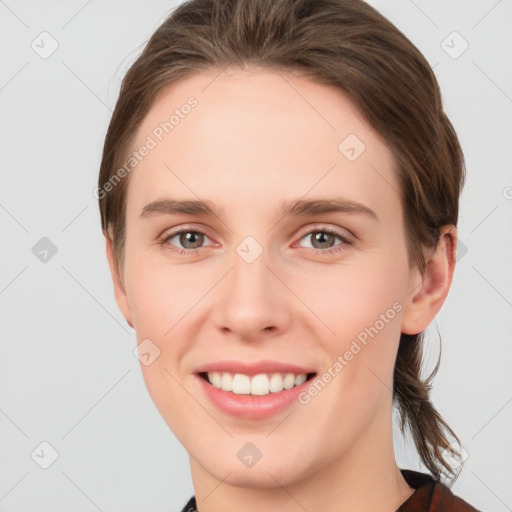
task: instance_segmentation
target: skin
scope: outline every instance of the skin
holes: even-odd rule
[[[409,266],[398,180],[391,151],[341,90],[313,82],[296,74],[251,68],[197,73],[162,91],[139,129],[133,147],[138,148],[157,125],[194,95],[199,104],[130,172],[126,212],[126,250],[121,272],[115,267],[112,243],[106,235],[106,247],[117,303],[127,321],[136,331],[138,343],[149,337],[161,353],[150,366],[141,365],[147,388],[161,415],[188,452],[195,495],[200,512],[321,510],[394,511],[413,493],[396,466],[392,437],[392,402],[393,370],[401,332],[412,334],[425,330],[441,307],[449,290],[454,268],[455,226],[445,226],[438,247],[425,253],[429,262],[424,276]],[[223,413],[205,397],[193,372],[198,365],[225,359],[252,361],[266,359],[284,361],[316,369],[321,376],[349,347],[358,334],[374,324],[396,301],[403,307],[353,359],[307,404],[294,403],[290,409],[263,420],[242,419]],[[377,214],[378,220],[358,212],[283,217],[276,211],[282,200],[328,198],[339,195],[366,205]],[[224,208],[221,216],[173,214],[140,218],[141,209],[152,201],[171,196],[178,199],[207,199]],[[337,149],[341,141],[352,132],[367,146],[355,161],[350,161]],[[207,236],[194,245],[175,237],[161,245],[158,238],[181,227],[204,232]],[[264,251],[249,265],[235,250],[246,236],[252,236]],[[249,441],[263,453],[261,459],[250,469],[240,462],[236,453]],[[320,244],[312,236],[324,226],[353,239],[350,245],[335,237]],[[172,247],[192,251],[187,254],[173,252]],[[335,254],[322,254],[327,248],[340,249]]]

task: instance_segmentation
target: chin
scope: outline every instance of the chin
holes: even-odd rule
[[[227,484],[239,487],[256,488],[274,488],[296,484],[315,472],[313,461],[306,460],[300,453],[291,454],[289,450],[284,449],[270,452],[266,457],[264,453],[252,466],[246,465],[240,459],[244,458],[242,453],[239,458],[237,454],[241,452],[239,445],[244,446],[245,442],[241,442],[237,437],[235,450],[224,450],[224,457],[219,457],[217,451],[212,452],[212,457],[207,459],[203,456],[196,459],[200,466],[215,478]],[[231,457],[228,453],[232,453]]]

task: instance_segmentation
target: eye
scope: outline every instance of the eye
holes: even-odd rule
[[[330,254],[337,253],[343,250],[343,246],[350,245],[353,243],[352,239],[345,235],[333,229],[324,226],[320,226],[303,234],[300,240],[309,238],[310,242],[309,248],[317,253],[324,254]],[[203,247],[205,240],[210,240],[208,236],[201,230],[183,228],[172,232],[164,234],[159,243],[169,249],[179,254],[195,254]],[[341,243],[335,243],[337,238]],[[300,244],[301,247],[309,247]]]
[[[202,231],[194,229],[181,229],[164,235],[162,239],[159,241],[162,246],[167,245],[172,250],[181,254],[185,253],[190,254],[194,254],[200,248],[206,239],[210,240],[208,236]],[[176,244],[180,244],[181,246],[176,246]],[[177,240],[173,243],[174,238]]]
[[[310,248],[319,253],[332,254],[343,250],[343,246],[353,244],[352,240],[343,234],[333,229],[321,226],[309,231],[302,236],[301,240],[305,239],[310,241]],[[335,244],[336,239],[340,240],[342,243]]]

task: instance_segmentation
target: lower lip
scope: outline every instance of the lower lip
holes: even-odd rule
[[[270,417],[289,408],[293,402],[297,400],[298,395],[310,385],[312,378],[299,385],[287,390],[283,390],[279,392],[262,395],[237,394],[217,388],[210,384],[199,375],[195,375],[200,382],[200,385],[208,398],[223,412],[245,419],[249,419],[256,420]]]

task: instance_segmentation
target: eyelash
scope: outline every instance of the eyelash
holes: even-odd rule
[[[328,249],[323,249],[308,248],[318,254],[327,255],[337,254],[343,250],[341,247],[345,245],[352,245],[354,241],[332,229],[325,226],[319,226],[302,234],[299,240],[314,233],[323,233],[332,235],[341,240],[342,243]],[[196,249],[182,249],[167,243],[172,238],[183,233],[195,233],[205,235],[207,238],[208,236],[205,232],[198,229],[191,229],[184,228],[165,234],[159,239],[159,244],[163,247],[165,244],[172,251],[181,255],[184,254],[192,255],[197,253],[203,247]]]

